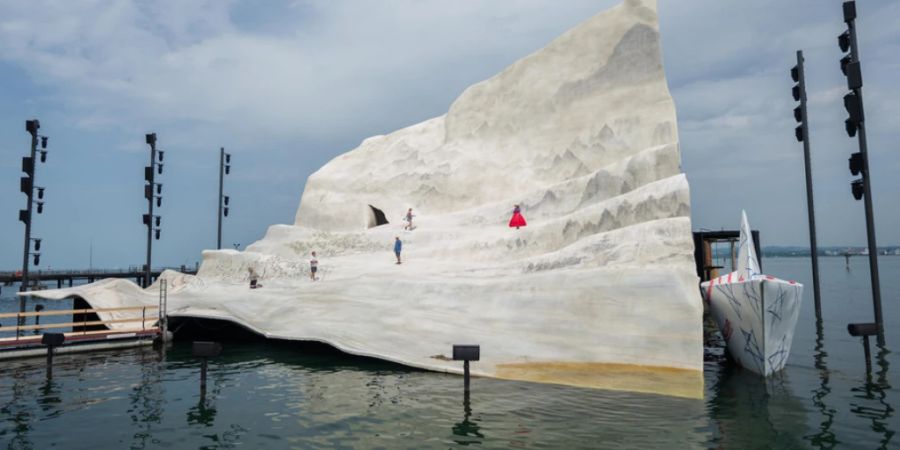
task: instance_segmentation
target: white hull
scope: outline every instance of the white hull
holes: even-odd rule
[[[796,323],[799,314],[803,285],[763,275],[757,275],[750,279],[739,280],[733,273],[703,284],[704,294],[726,343],[730,356],[743,367],[764,376],[768,376],[784,367],[789,355]]]
[[[728,351],[733,360],[745,368],[761,375],[768,376],[784,368],[788,358],[801,303],[803,288],[802,284],[761,274],[754,250],[753,240],[745,213],[742,222],[737,270],[701,284],[703,294],[726,342]]]

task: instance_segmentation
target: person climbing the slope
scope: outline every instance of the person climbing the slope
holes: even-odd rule
[[[258,275],[254,269],[252,268],[254,267],[248,267],[249,278],[250,288],[251,289],[261,288],[263,286],[260,284],[258,284]]]
[[[398,235],[396,238],[395,236],[394,250],[397,260],[396,264],[401,264],[401,258],[402,242],[399,237]]]
[[[414,216],[413,211],[412,213],[412,208],[409,208],[404,218],[404,219],[407,223],[404,227],[405,230],[410,230],[410,231],[414,229],[412,220]]]
[[[310,277],[312,281],[316,281],[318,279],[316,276],[318,266],[318,262],[317,258],[316,253],[317,252],[313,251],[311,253],[312,258],[310,261]]]
[[[524,218],[521,214],[520,206],[517,203],[514,207],[512,216],[509,222],[509,227],[514,227],[518,229],[523,226],[526,226],[527,224]]]

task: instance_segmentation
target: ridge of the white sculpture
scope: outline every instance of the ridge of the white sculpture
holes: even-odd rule
[[[473,367],[480,375],[620,389],[659,391],[690,396],[702,395],[702,313],[693,266],[688,183],[680,169],[675,111],[662,68],[655,0],[630,0],[591,19],[493,77],[466,89],[445,115],[386,135],[366,139],[358,148],[334,159],[310,176],[293,225],[276,225],[245,251],[207,251],[197,277],[188,277],[169,294],[173,315],[231,320],[272,338],[324,341],[351,353],[373,356],[431,370],[458,371],[459,365],[444,359],[453,343],[479,343],[483,359]],[[105,305],[156,302],[152,287],[146,293],[109,283],[40,294],[48,296],[77,295]],[[505,226],[514,203],[521,205],[529,225],[518,230]],[[251,291],[245,285],[249,266],[260,272],[265,288]],[[321,281],[309,279],[308,258],[311,250],[318,251]],[[403,265],[395,265],[391,246],[396,235],[404,240]],[[416,229],[405,233],[400,219],[409,207],[414,208]],[[383,211],[390,224],[375,227],[374,208]],[[668,371],[669,377],[646,373],[646,367]]]

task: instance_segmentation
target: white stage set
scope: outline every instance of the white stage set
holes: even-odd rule
[[[357,148],[333,159],[309,177],[293,225],[271,225],[264,238],[243,250],[205,251],[197,277],[167,271],[169,316],[219,319],[234,322],[269,338],[324,342],[350,354],[370,356],[428,370],[461,373],[463,364],[448,360],[453,344],[480,344],[481,360],[472,364],[473,375],[702,398],[703,380],[702,302],[694,266],[688,181],[681,170],[675,108],[663,70],[656,0],[628,0],[590,19],[492,77],[467,88],[443,115],[388,134],[368,138]],[[128,280],[105,280],[85,286],[32,293],[41,298],[81,297],[95,307],[157,304],[158,285],[142,290]],[[519,205],[528,225],[517,229],[508,225],[514,205]],[[317,251],[320,281],[309,279],[310,252]],[[259,273],[262,289],[248,289],[248,267]],[[393,249],[395,237],[402,239],[402,264],[397,264]],[[415,229],[404,230],[407,209],[413,208]]]

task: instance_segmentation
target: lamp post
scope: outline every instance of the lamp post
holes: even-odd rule
[[[48,137],[37,134],[40,127],[39,119],[26,120],[26,130],[31,136],[30,156],[22,157],[22,170],[25,174],[20,180],[20,191],[25,194],[27,198],[26,209],[19,211],[19,220],[25,224],[25,229],[22,270],[22,278],[20,288],[20,292],[28,291],[29,277],[29,257],[33,256],[33,265],[39,265],[40,257],[41,239],[31,237],[32,213],[36,204],[38,214],[42,213],[44,204],[43,199],[45,188],[35,185],[35,159],[39,151],[41,163],[46,162]],[[25,297],[20,297],[20,312],[25,313],[26,301]],[[38,194],[38,200],[34,200],[34,193],[36,189]],[[19,325],[24,325],[24,319],[19,319]],[[31,251],[32,240],[35,248],[34,252]],[[39,141],[41,146],[41,150],[37,150]]]
[[[162,184],[155,182],[155,177],[162,174],[164,152],[156,149],[157,138],[155,133],[151,133],[145,135],[145,141],[150,147],[150,165],[145,167],[144,173],[145,177],[144,195],[148,202],[148,213],[143,215],[143,222],[147,227],[147,247],[144,283],[143,287],[147,287],[151,285],[152,242],[154,235],[156,240],[160,240],[160,232],[161,216],[153,214],[154,210],[154,202],[157,207],[161,207],[161,202],[162,198],[161,193]]]
[[[879,275],[877,259],[878,255],[874,222],[873,204],[871,191],[862,89],[863,83],[862,79],[855,22],[857,15],[855,1],[846,1],[842,4],[844,21],[849,29],[837,37],[840,50],[845,54],[840,61],[840,67],[847,79],[848,92],[843,98],[848,117],[845,122],[846,131],[850,137],[858,136],[859,152],[852,154],[849,160],[849,168],[853,176],[861,175],[861,178],[851,182],[851,192],[856,200],[864,199],[866,220],[872,294],[878,345],[884,346],[885,342],[881,303]]]
[[[223,217],[227,217],[229,212],[229,197],[223,194],[223,190],[224,176],[230,174],[230,163],[231,155],[224,152],[224,147],[220,147],[219,181],[218,202],[217,229],[217,249],[221,249],[222,233],[222,225]]]

